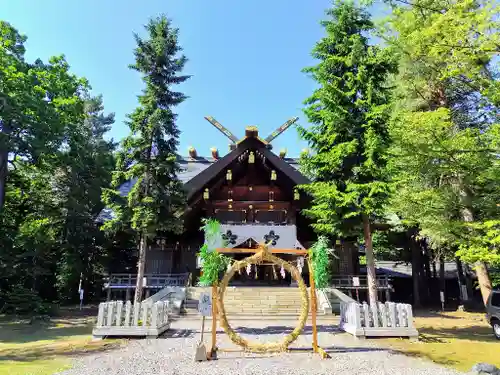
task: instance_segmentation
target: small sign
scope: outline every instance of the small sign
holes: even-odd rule
[[[199,256],[197,256],[196,263],[196,267],[197,269],[201,269],[203,265],[203,261],[201,257]]]
[[[353,286],[355,287],[359,287],[360,285],[360,281],[359,277],[353,277]]]
[[[211,316],[212,312],[212,303],[211,294],[209,293],[201,293],[199,300],[198,309],[199,313],[203,316]]]

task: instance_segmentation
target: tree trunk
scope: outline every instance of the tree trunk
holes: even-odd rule
[[[421,290],[423,289],[425,293],[425,299],[424,303],[431,301],[431,280],[432,278],[430,262],[431,256],[429,247],[425,241],[420,242],[421,246],[422,254],[426,254],[423,256],[422,277],[422,286]],[[425,268],[425,273],[424,271]]]
[[[413,236],[410,237],[410,242],[412,257],[412,270],[413,292],[413,304],[415,308],[421,308],[420,290],[421,270],[421,253],[419,248],[415,242]]]
[[[12,132],[12,125],[11,121],[0,121],[0,131],[1,135],[0,152],[0,213],[2,213],[5,202],[6,188],[6,184],[8,173],[9,140]],[[0,110],[5,110],[5,102],[4,104],[1,97],[0,99]]]
[[[486,305],[488,301],[492,289],[492,285],[489,274],[487,266],[485,262],[476,262],[475,267],[476,272],[480,289],[484,304]]]
[[[364,234],[365,248],[366,262],[367,276],[368,290],[369,302],[372,306],[377,304],[378,295],[377,292],[377,286],[375,266],[374,256],[372,242],[371,228],[368,216],[363,214],[363,224]]]
[[[445,262],[443,256],[442,258],[441,256],[440,261],[439,278],[440,292],[442,292],[444,302],[446,299],[446,291],[445,268]]]
[[[476,274],[477,276],[480,289],[484,304],[486,305],[490,294],[492,289],[492,285],[490,277],[488,271],[486,263],[483,261],[478,261],[475,265]],[[467,223],[474,221],[474,216],[471,208],[472,206],[472,194],[467,188],[463,188],[460,193],[462,205],[462,215],[463,221]]]
[[[459,289],[460,303],[462,304],[467,301],[469,297],[465,298],[463,294],[462,293],[462,286],[466,286],[466,281],[462,263],[458,257],[456,257],[455,260],[457,268],[457,275],[459,282]]]
[[[0,213],[1,211],[2,213],[5,200],[6,188],[6,183],[8,171],[8,152],[0,151]]]
[[[146,234],[142,232],[139,247],[139,253],[137,265],[137,279],[134,299],[135,303],[139,303],[142,301],[143,289],[143,283],[145,264],[146,259],[147,243]]]

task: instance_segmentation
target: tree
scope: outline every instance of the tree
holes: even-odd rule
[[[383,214],[383,208],[391,192],[386,169],[387,149],[389,145],[387,124],[390,95],[390,88],[386,85],[387,78],[395,69],[390,56],[385,50],[369,44],[368,35],[374,32],[374,26],[366,10],[357,7],[348,1],[337,1],[327,12],[330,19],[321,23],[328,34],[314,47],[313,56],[320,61],[318,65],[305,69],[320,86],[306,102],[305,114],[312,124],[311,128],[299,127],[300,134],[310,145],[313,152],[302,157],[302,168],[312,179],[313,183],[300,187],[312,196],[312,207],[303,212],[317,222],[313,225],[317,231],[329,235],[344,235],[352,225],[362,223],[366,255],[370,304],[377,302],[376,278],[372,242],[372,231],[371,224],[376,216]]]
[[[61,258],[59,262],[57,275],[60,294],[64,298],[77,297],[75,291],[81,275],[88,282],[84,286],[87,296],[90,291],[88,281],[93,279],[95,274],[102,272],[102,263],[104,238],[96,223],[96,218],[104,207],[101,200],[102,188],[109,187],[111,180],[111,172],[114,167],[113,151],[115,146],[113,141],[106,141],[103,137],[114,122],[114,114],[103,115],[102,97],[95,97],[86,99],[84,110],[86,119],[74,125],[67,141],[67,147],[61,151],[55,176],[56,186],[62,210],[63,227],[61,233]]]
[[[397,212],[406,219],[418,225],[423,236],[427,237],[434,248],[455,248],[458,243],[469,242],[475,235],[469,223],[487,220],[499,216],[498,207],[491,203],[500,197],[498,152],[495,143],[498,138],[498,110],[499,86],[492,57],[500,51],[500,42],[494,6],[488,2],[479,0],[434,1],[417,0],[410,3],[395,0],[384,37],[399,59],[399,74],[395,80],[395,104],[391,124],[391,133],[394,143],[392,158],[400,188],[394,202]],[[476,270],[484,301],[488,298],[491,287],[485,257],[476,261]]]
[[[170,20],[163,15],[149,21],[146,26],[148,40],[135,35],[137,46],[134,52],[136,61],[130,68],[141,73],[146,87],[139,97],[139,105],[129,117],[130,135],[124,139],[118,156],[111,189],[105,190],[103,198],[107,206],[113,209],[114,217],[103,226],[106,231],[130,227],[137,233],[139,241],[138,273],[135,297],[135,302],[141,302],[143,285],[142,286],[148,240],[160,232],[178,232],[182,230],[180,215],[184,207],[183,185],[177,178],[178,167],[176,151],[178,143],[179,131],[175,122],[176,116],[173,112],[173,107],[184,101],[186,97],[182,93],[173,91],[173,86],[187,80],[189,76],[180,74],[187,60],[184,55],[177,55],[182,50],[178,43],[178,29],[172,27]],[[125,181],[134,181],[134,186],[125,198],[121,196],[118,189]]]
[[[18,157],[35,163],[44,157],[56,151],[61,146],[68,125],[78,122],[82,117],[83,101],[79,95],[89,87],[86,81],[69,73],[69,67],[63,56],[50,58],[48,65],[37,59],[34,63],[27,63],[24,57],[25,51],[24,44],[27,39],[8,23],[0,20],[0,213],[3,209],[9,165]]]

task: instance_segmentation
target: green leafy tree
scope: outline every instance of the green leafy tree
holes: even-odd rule
[[[25,51],[24,44],[27,38],[19,34],[17,30],[8,23],[0,20],[0,213],[3,208],[9,167],[15,158],[21,158],[35,163],[57,151],[63,141],[68,126],[81,120],[83,113],[83,101],[79,95],[88,88],[87,81],[69,73],[69,66],[62,56],[58,57],[52,57],[47,64],[38,59],[33,63],[26,62],[24,57]]]
[[[305,69],[320,86],[306,102],[305,114],[312,124],[311,128],[299,127],[299,132],[312,148],[312,154],[302,156],[302,167],[314,182],[301,187],[313,197],[312,207],[303,212],[316,221],[314,226],[317,231],[329,236],[346,234],[355,226],[362,222],[366,250],[370,304],[377,301],[376,281],[372,242],[371,225],[375,217],[382,214],[384,205],[390,193],[390,187],[386,170],[386,151],[389,145],[387,122],[390,90],[386,83],[388,75],[394,72],[394,65],[386,51],[369,43],[368,38],[374,31],[374,26],[367,11],[348,1],[338,1],[326,12],[330,18],[322,23],[327,35],[318,42],[313,51],[313,57],[321,61],[314,67]]]
[[[498,207],[493,202],[499,198],[499,170],[497,141],[498,137],[498,81],[493,57],[499,52],[500,43],[494,5],[485,1],[473,0],[437,1],[417,0],[410,3],[395,1],[383,36],[399,59],[399,74],[395,79],[395,102],[391,125],[391,135],[394,142],[392,164],[399,186],[394,196],[393,207],[407,222],[417,225],[433,247],[453,249],[459,243],[471,243],[475,233],[469,224],[498,217]],[[491,287],[487,265],[487,257],[475,263],[483,299],[487,300]],[[461,252],[463,259],[471,259]]]
[[[172,90],[174,86],[188,80],[188,76],[180,74],[186,62],[186,57],[178,54],[182,51],[178,41],[178,29],[173,28],[170,22],[164,15],[149,21],[146,27],[148,38],[144,39],[136,34],[135,64],[130,67],[141,74],[146,87],[139,97],[140,104],[129,117],[129,125],[131,133],[123,142],[118,157],[113,179],[113,189],[106,190],[103,197],[107,206],[113,209],[114,218],[104,225],[104,230],[115,230],[119,228],[132,228],[139,237],[138,273],[135,298],[136,303],[141,301],[143,285],[142,286],[148,240],[160,232],[178,232],[182,230],[180,215],[184,207],[184,196],[182,183],[177,179],[178,166],[176,151],[180,132],[175,123],[176,116],[173,112],[173,108],[185,100],[185,95]],[[117,189],[126,181],[134,181],[134,186],[125,198],[121,196]]]

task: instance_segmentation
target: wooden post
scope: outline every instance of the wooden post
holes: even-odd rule
[[[313,342],[313,350],[316,354],[318,351],[318,344],[317,333],[316,318],[317,306],[315,286],[314,273],[311,260],[309,258],[308,261],[309,274],[310,288],[311,308],[312,336]]]
[[[212,338],[210,355],[210,359],[213,360],[217,359],[216,335],[217,327],[217,295],[218,289],[216,284],[215,283],[212,287]]]

